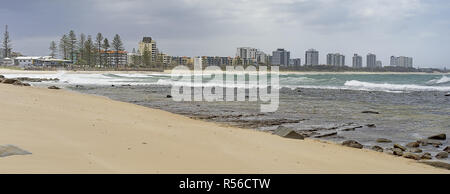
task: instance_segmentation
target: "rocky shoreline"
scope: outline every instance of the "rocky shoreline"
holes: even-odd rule
[[[334,125],[319,125],[317,126],[311,125],[300,130],[294,127],[289,127],[290,124],[298,124],[310,120],[307,118],[302,119],[294,118],[270,118],[270,116],[262,113],[256,113],[216,114],[205,114],[200,112],[193,114],[189,112],[183,115],[191,116],[191,118],[223,123],[233,126],[242,128],[259,129],[266,129],[267,132],[287,138],[300,139],[310,138],[319,139],[339,137],[339,133],[354,131],[363,128],[377,128],[377,124],[371,123],[357,123],[351,122]],[[423,139],[417,139],[417,141],[406,143],[396,143],[389,139],[383,138],[374,139],[373,141],[382,144],[393,144],[393,146],[385,148],[377,145],[367,145],[351,139],[343,141],[336,141],[345,146],[360,149],[364,148],[393,155],[423,162],[438,167],[450,170],[450,164],[439,161],[435,161],[432,159],[444,159],[448,158],[449,149],[448,146],[442,149],[443,144],[442,141],[446,140],[446,134],[439,134]],[[0,82],[6,84],[11,84],[21,86],[30,86],[29,82],[58,82],[58,79],[52,79],[28,78],[24,77],[12,79],[6,78],[0,75]],[[436,154],[423,151],[421,148],[430,146],[442,150]],[[360,114],[372,114],[379,115],[380,111],[366,110]],[[130,86],[122,85],[124,86],[110,86],[116,88],[130,88]],[[61,89],[56,86],[50,86],[49,89]],[[85,87],[76,85],[75,88],[83,88]],[[167,94],[164,98],[170,98]],[[180,112],[170,111],[176,113],[180,114]]]

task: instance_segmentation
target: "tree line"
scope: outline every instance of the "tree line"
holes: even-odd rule
[[[50,52],[50,56],[55,58],[58,54],[63,59],[72,61],[75,65],[91,67],[118,67],[120,64],[120,58],[119,60],[120,53],[124,51],[123,44],[121,38],[117,33],[110,44],[108,38],[104,37],[101,32],[96,34],[95,41],[91,35],[86,35],[82,32],[78,37],[72,29],[68,34],[67,34],[63,34],[58,44],[54,41],[51,42],[49,48]],[[114,55],[114,60],[110,60],[111,58],[110,54]]]

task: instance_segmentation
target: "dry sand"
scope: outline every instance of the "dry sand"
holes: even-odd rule
[[[19,155],[0,158],[0,173],[449,173],[448,170],[439,169],[410,160],[368,150],[361,150],[345,147],[331,143],[324,143],[314,140],[298,140],[286,139],[259,131],[219,126],[218,124],[196,120],[163,111],[115,101],[102,97],[85,95],[69,91],[16,86],[0,84],[0,145],[12,144],[32,153],[31,155]]]

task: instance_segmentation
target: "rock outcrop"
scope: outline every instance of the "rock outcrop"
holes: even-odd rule
[[[341,144],[345,146],[354,148],[361,149],[363,148],[363,145],[356,141],[352,140],[349,140],[345,141]]]

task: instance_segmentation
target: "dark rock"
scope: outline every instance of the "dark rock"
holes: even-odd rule
[[[414,153],[422,153],[422,150],[418,148],[412,148],[408,150],[411,152]]]
[[[401,150],[404,151],[408,150],[407,149],[407,148],[398,144],[394,144],[394,146],[392,147],[397,148]]]
[[[171,95],[167,95],[166,98],[172,98],[172,96]]]
[[[280,127],[272,133],[275,135],[277,135],[286,138],[295,139],[299,139],[303,140],[304,138],[304,136],[298,133],[294,130],[288,128],[282,127]]]
[[[435,156],[437,159],[443,159],[448,158],[448,152],[441,152],[439,153]]]
[[[362,113],[367,114],[381,114],[379,112],[373,111],[362,111]]]
[[[356,141],[352,140],[349,140],[345,141],[341,144],[345,146],[354,148],[361,149],[363,148],[363,145]]]
[[[374,124],[367,124],[366,126],[371,128],[375,128],[377,126]]]
[[[383,152],[384,150],[382,147],[378,146],[374,145],[376,146],[372,146],[371,149],[378,152]]]
[[[27,151],[13,145],[0,145],[0,157],[5,157],[15,155],[26,155],[31,154],[31,153]]]
[[[397,156],[403,156],[403,151],[402,150],[398,148],[394,148],[393,150],[393,154]]]
[[[447,147],[442,150],[446,152],[449,153],[450,153],[450,149],[448,145]]]
[[[445,94],[445,96],[450,96],[450,93],[446,93],[448,94]]]
[[[6,78],[2,75],[0,75],[0,78]]]
[[[426,160],[431,160],[432,159],[432,155],[429,153],[425,153],[421,155],[421,159]]]
[[[328,133],[315,136],[315,138],[322,138],[327,137],[334,136],[338,134],[337,132],[330,132],[332,133]]]
[[[428,137],[428,139],[439,140],[446,140],[446,134],[439,134],[437,135],[436,135]]]
[[[428,161],[424,162],[421,163],[423,163],[434,167],[441,168],[445,169],[450,170],[450,164],[448,163],[436,161]]]
[[[381,143],[391,143],[392,141],[388,139],[384,138],[378,138],[376,141],[376,142]]]
[[[56,86],[49,86],[48,89],[52,89],[59,90],[60,88]]]
[[[83,88],[85,86],[79,85],[74,86],[77,88]]]
[[[4,79],[2,82],[2,83],[7,84],[12,84],[18,81],[17,79]]]
[[[405,146],[409,147],[416,148],[420,146],[421,145],[417,142],[413,142],[409,143]]]
[[[420,143],[420,145],[425,146],[429,145],[438,146],[442,145],[442,142],[436,140],[426,139],[421,139],[416,142]]]
[[[417,160],[420,160],[421,158],[419,155],[411,153],[407,152],[409,153],[404,153],[403,156],[405,158]]]

